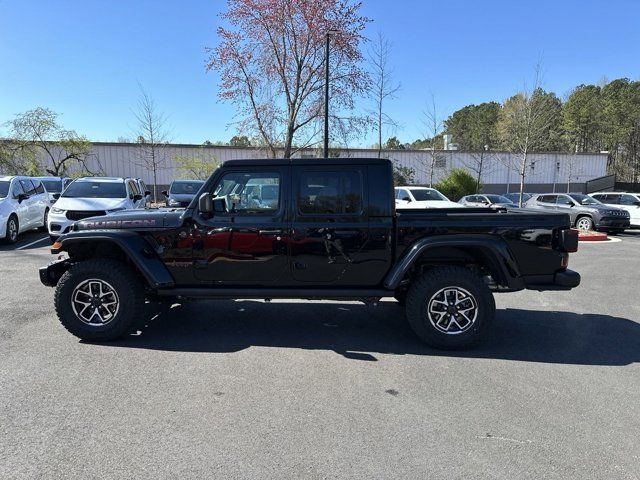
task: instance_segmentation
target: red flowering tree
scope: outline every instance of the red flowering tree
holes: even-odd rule
[[[207,70],[215,69],[220,74],[219,97],[237,105],[240,119],[239,130],[260,137],[275,158],[278,148],[283,148],[283,157],[288,158],[299,149],[318,143],[322,124],[326,33],[331,30],[337,31],[331,38],[330,125],[336,137],[344,138],[345,133],[354,131],[358,117],[348,115],[354,109],[354,99],[365,92],[369,81],[366,72],[361,68],[362,59],[361,46],[365,39],[361,33],[369,19],[359,14],[361,4],[346,0],[228,0],[228,11],[221,16],[230,26],[218,28],[219,45],[207,50],[209,55]]]

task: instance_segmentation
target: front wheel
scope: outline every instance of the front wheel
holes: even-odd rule
[[[590,217],[586,216],[585,216],[578,218],[576,222],[576,228],[579,230],[586,231],[593,230],[593,221]]]
[[[42,232],[45,231],[47,231],[48,227],[47,225],[48,221],[48,219],[49,209],[47,208],[44,213],[43,220],[43,225],[38,230]]]
[[[91,259],[74,265],[60,278],[55,293],[55,306],[60,322],[72,334],[84,340],[95,341],[108,341],[117,339],[129,331],[135,321],[142,314],[144,303],[144,291],[141,281],[127,265],[111,259]]]
[[[17,242],[19,230],[19,225],[17,217],[13,213],[7,221],[6,228],[5,241],[10,244],[14,244]]]
[[[459,349],[469,347],[482,339],[489,329],[495,314],[495,303],[492,294],[482,278],[467,268],[459,267],[438,267],[428,271],[413,284],[408,293],[406,303],[406,314],[410,325],[416,334],[427,344],[440,349]]]

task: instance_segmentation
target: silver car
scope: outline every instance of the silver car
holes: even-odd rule
[[[630,223],[630,214],[623,210],[605,205],[588,195],[576,193],[568,194],[535,194],[526,202],[525,207],[569,214],[572,225],[581,230],[602,230],[614,233],[620,232],[629,227]]]
[[[469,207],[495,207],[516,208],[519,206],[505,197],[500,195],[490,194],[478,194],[474,195],[470,195],[463,197],[458,202]]]

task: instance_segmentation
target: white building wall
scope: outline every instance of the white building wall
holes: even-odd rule
[[[566,184],[571,171],[571,183],[583,183],[587,180],[606,175],[607,154],[595,153],[591,154],[537,153],[529,156],[533,168],[527,168],[526,184]],[[87,164],[92,171],[100,171],[107,176],[130,176],[142,178],[148,184],[152,183],[152,172],[147,170],[139,159],[136,144],[116,143],[94,143],[91,155]],[[234,159],[246,159],[267,158],[268,154],[264,149],[218,146],[182,145],[170,145],[162,149],[165,160],[164,165],[158,172],[158,184],[166,185],[179,176],[175,157],[186,157],[206,159],[214,158],[219,162]],[[518,185],[519,179],[517,172],[518,156],[506,152],[484,152],[485,163],[481,183],[485,185],[500,184]],[[382,152],[382,156],[400,164],[414,169],[417,183],[428,184],[431,153],[425,150],[387,150]],[[434,169],[434,183],[453,168],[467,168],[476,165],[480,152],[454,151],[437,152],[443,158],[443,165]],[[340,157],[364,158],[377,156],[377,151],[369,149],[348,149],[340,152]],[[317,150],[305,150],[295,156],[316,156]]]

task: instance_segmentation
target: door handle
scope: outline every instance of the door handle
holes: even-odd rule
[[[257,232],[261,235],[281,235],[282,233],[282,229],[261,229]]]

